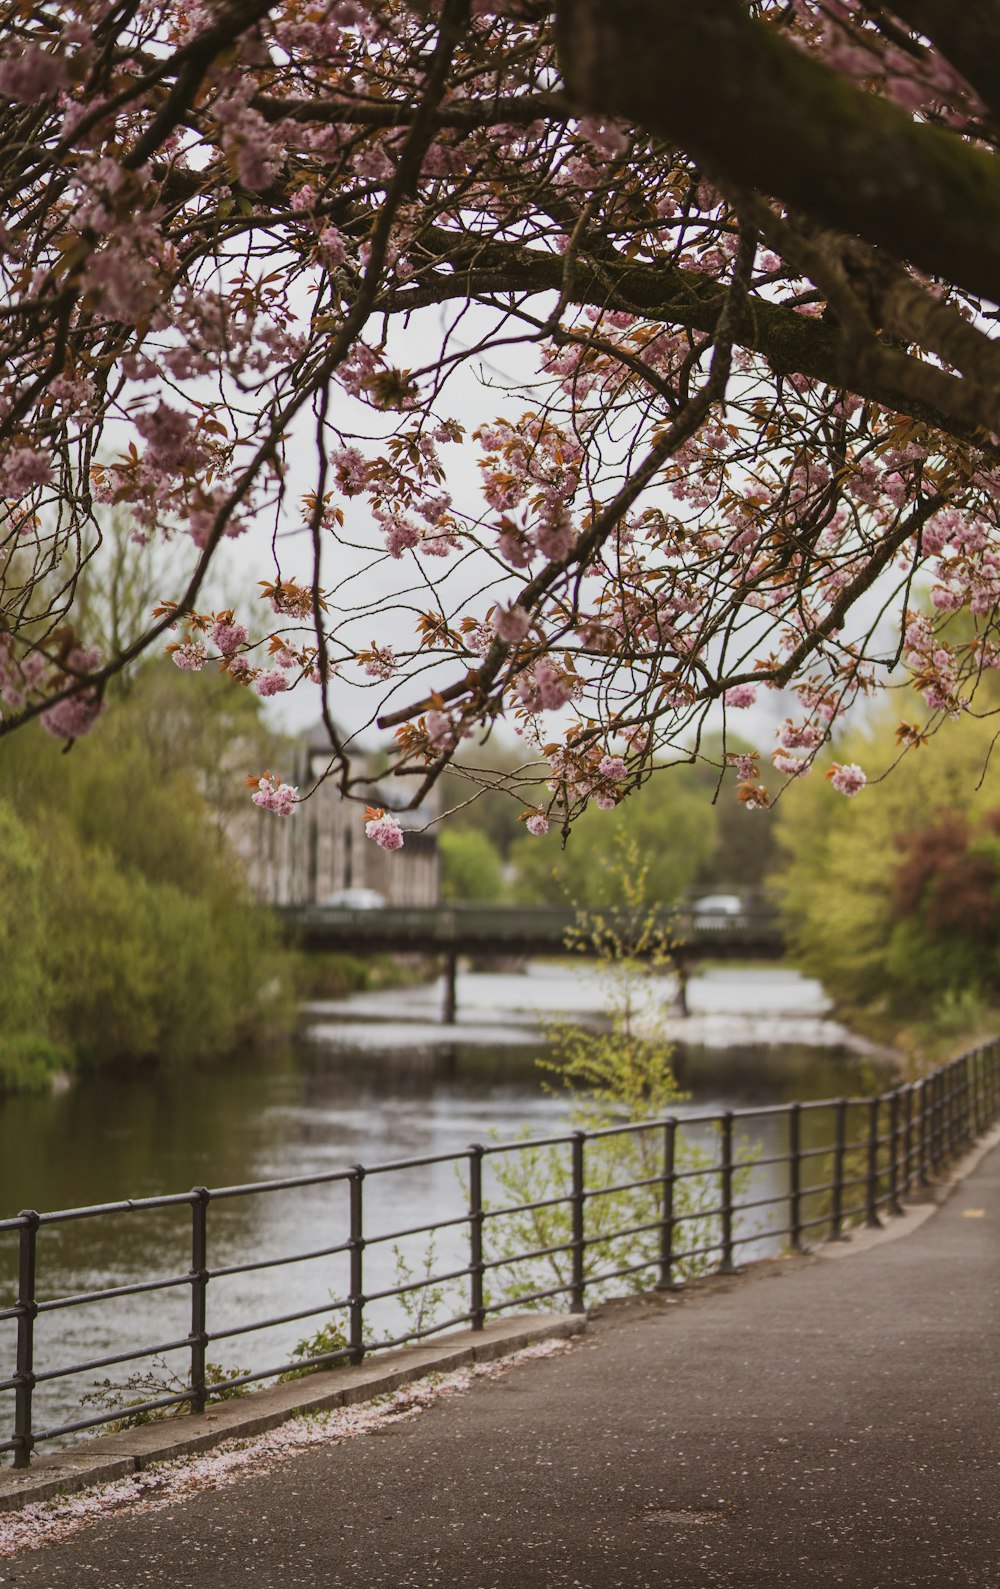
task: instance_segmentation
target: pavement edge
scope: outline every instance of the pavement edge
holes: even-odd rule
[[[129,1476],[154,1464],[205,1452],[228,1440],[253,1437],[298,1416],[337,1408],[391,1393],[419,1379],[508,1356],[537,1343],[571,1336],[585,1329],[586,1315],[523,1315],[487,1324],[481,1331],[466,1331],[429,1346],[404,1347],[381,1355],[357,1367],[328,1371],[254,1392],[247,1397],[211,1404],[203,1415],[187,1415],[96,1438],[79,1447],[40,1458],[27,1469],[0,1469],[0,1514]]]

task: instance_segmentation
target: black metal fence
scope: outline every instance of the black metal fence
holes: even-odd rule
[[[26,1209],[0,1227],[17,1245],[17,1297],[0,1315],[16,1327],[15,1364],[0,1391],[13,1399],[13,1433],[0,1446],[23,1468],[37,1445],[114,1422],[120,1408],[40,1428],[32,1414],[35,1390],[51,1382],[183,1352],[187,1366],[184,1388],[127,1407],[131,1417],[186,1407],[201,1414],[211,1396],[208,1350],[211,1345],[325,1315],[343,1318],[342,1344],[228,1378],[227,1391],[289,1372],[346,1362],[462,1325],[481,1330],[487,1315],[561,1299],[575,1312],[616,1287],[671,1287],[693,1273],[728,1271],[760,1241],[762,1217],[768,1239],[800,1250],[808,1237],[841,1239],[850,1224],[879,1225],[881,1213],[900,1214],[903,1199],[925,1185],[1000,1116],[1000,1045],[998,1040],[944,1065],[920,1081],[867,1098],[848,1098],[667,1118],[518,1142],[475,1144],[462,1152],[274,1181],[44,1213]],[[79,1221],[187,1209],[189,1265],[181,1272],[54,1297],[39,1295],[39,1256],[47,1231]],[[265,1198],[321,1185],[347,1192],[336,1241],[309,1250],[212,1267],[210,1212],[231,1200]],[[187,1330],[124,1351],[50,1367],[36,1361],[36,1321],[50,1314],[143,1295],[181,1292]],[[210,1328],[210,1282],[314,1261],[340,1263],[347,1290],[311,1307],[218,1329]],[[365,1224],[365,1185],[374,1178],[452,1161],[458,1168],[455,1216],[381,1232]],[[367,1255],[374,1247],[446,1231],[460,1239],[463,1260],[442,1271],[366,1292]],[[462,1300],[444,1319],[418,1323],[374,1343],[366,1338],[366,1316],[376,1304],[457,1287]],[[534,1196],[510,1202],[511,1168],[549,1154]],[[744,1134],[777,1122],[783,1151],[762,1154]],[[684,1145],[697,1132],[703,1147],[693,1155]],[[616,1143],[632,1145],[632,1158],[610,1152]],[[625,1166],[625,1179],[601,1181]]]

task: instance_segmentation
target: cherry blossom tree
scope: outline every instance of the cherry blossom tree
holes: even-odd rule
[[[922,692],[925,719],[899,725],[901,747],[919,744],[943,718],[973,711],[977,678],[1000,663],[1000,352],[994,335],[1000,291],[1000,13],[993,0],[697,0],[7,0],[0,4],[0,515],[0,735],[35,717],[69,743],[100,719],[109,680],[146,648],[167,644],[181,671],[213,664],[265,697],[301,684],[319,689],[333,776],[347,795],[371,796],[338,725],[349,690],[374,692],[373,718],[394,737],[400,807],[420,801],[448,764],[505,714],[524,735],[525,770],[501,776],[536,835],[593,803],[612,808],[662,763],[707,753],[706,723],[722,724],[720,771],[734,765],[741,799],[752,808],[802,773],[856,698],[906,677]],[[74,597],[100,538],[104,504],[127,509],[139,542],[193,541],[195,571],[114,654],[101,655],[74,619]],[[270,535],[275,574],[262,585],[266,639],[252,613],[202,609],[211,561],[228,538]],[[727,723],[769,690],[792,703],[777,742],[753,755],[727,750]],[[287,814],[297,793],[271,771],[253,780],[256,803]],[[374,841],[398,848],[400,826],[379,809],[360,816]],[[852,763],[830,781],[856,795],[867,774]],[[485,382],[470,423],[469,380]]]

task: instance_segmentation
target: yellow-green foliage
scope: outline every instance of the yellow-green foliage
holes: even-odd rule
[[[671,1045],[665,1032],[662,974],[670,963],[670,943],[657,924],[649,886],[650,868],[634,839],[619,840],[616,852],[598,873],[620,912],[581,909],[570,947],[594,950],[593,970],[606,991],[603,1026],[596,1031],[565,1020],[546,1024],[555,1058],[543,1062],[552,1090],[566,1095],[568,1118],[574,1127],[588,1131],[665,1116],[684,1098],[673,1075]],[[585,1151],[585,1185],[592,1195],[633,1181],[647,1184],[588,1198],[586,1212],[588,1303],[652,1285],[659,1252],[664,1133],[661,1127],[588,1140]],[[504,1295],[530,1297],[534,1292],[568,1284],[570,1273],[569,1159],[565,1149],[527,1146],[492,1161],[505,1207],[554,1201],[554,1205],[496,1217],[488,1223],[489,1258],[511,1259],[496,1271]],[[673,1277],[694,1277],[711,1265],[708,1253],[719,1241],[718,1220],[708,1211],[718,1200],[717,1178],[692,1176],[675,1183],[676,1249],[706,1249],[700,1257],[681,1261]],[[706,1169],[711,1160],[681,1137],[675,1169],[687,1171]],[[513,1260],[515,1252],[563,1248],[529,1264]],[[633,1272],[602,1283],[599,1277],[624,1268]]]
[[[680,898],[712,856],[716,835],[716,813],[711,801],[711,793],[695,768],[679,767],[660,771],[612,812],[590,805],[575,824],[565,850],[559,833],[553,828],[545,837],[522,837],[510,849],[516,875],[515,894],[519,900],[564,903],[567,897],[586,906],[602,904],[608,896],[608,865],[617,876],[614,860],[623,841],[634,844],[646,873],[646,884],[651,901],[672,903]]]
[[[980,971],[966,947],[928,942],[917,919],[897,920],[893,907],[894,881],[905,854],[898,841],[933,824],[943,814],[964,815],[973,826],[989,811],[1000,807],[1000,765],[988,769],[979,786],[997,726],[992,721],[967,718],[944,725],[925,747],[910,752],[890,776],[849,799],[837,795],[821,775],[830,758],[781,796],[778,836],[785,863],[774,884],[792,950],[802,968],[818,976],[840,1002],[857,1005],[926,998],[979,981]],[[887,714],[869,731],[852,735],[837,747],[836,759],[842,763],[857,762],[870,773],[892,761],[898,713]]]

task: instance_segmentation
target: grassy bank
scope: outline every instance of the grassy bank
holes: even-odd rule
[[[435,958],[385,954],[362,957],[332,951],[327,953],[300,954],[296,957],[295,986],[297,997],[304,1002],[338,998],[354,992],[372,992],[395,988],[418,986],[432,979],[438,973]]]

